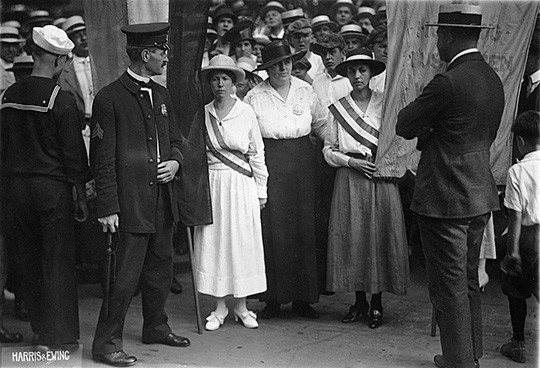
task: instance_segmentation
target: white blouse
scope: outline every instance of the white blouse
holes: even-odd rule
[[[324,157],[328,164],[333,167],[349,167],[348,162],[350,158],[346,153],[356,153],[363,154],[367,156],[372,156],[371,149],[363,145],[353,138],[341,125],[334,117],[329,125],[329,131],[324,145],[323,152]],[[372,90],[372,95],[365,112],[360,109],[353,100],[350,94],[347,96],[350,105],[362,118],[365,122],[374,128],[380,130],[382,115],[383,94]]]
[[[265,162],[264,145],[255,114],[249,105],[237,99],[231,110],[223,119],[219,119],[215,110],[213,101],[205,105],[205,109],[217,119],[218,127],[223,137],[224,143],[233,150],[237,150],[249,157],[249,163],[252,168],[259,198],[267,198],[267,186],[268,172]],[[207,159],[209,165],[221,163],[207,148]]]
[[[309,135],[312,130],[316,134],[323,140],[328,128],[327,120],[329,116],[329,112],[319,101],[311,85],[295,77],[291,77],[291,85],[286,101],[279,94],[271,85],[268,79],[251,89],[243,100],[252,106],[255,112],[263,138],[278,139],[293,139],[303,137]]]

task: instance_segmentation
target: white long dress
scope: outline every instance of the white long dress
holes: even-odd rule
[[[218,297],[232,295],[237,298],[244,297],[266,291],[266,279],[259,203],[258,198],[267,198],[266,188],[268,175],[264,157],[264,145],[255,115],[251,107],[238,99],[229,113],[222,120],[218,119],[212,102],[205,106],[206,111],[215,117],[226,145],[247,155],[254,175],[250,177],[240,173],[221,162],[207,149],[207,155],[211,198],[212,202],[213,224],[195,227],[194,239],[197,282],[198,292]]]

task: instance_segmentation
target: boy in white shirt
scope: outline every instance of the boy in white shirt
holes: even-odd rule
[[[510,168],[508,174],[504,204],[508,209],[509,230],[506,256],[501,264],[501,268],[505,274],[505,279],[502,287],[504,294],[508,296],[513,333],[513,337],[501,347],[501,353],[517,362],[524,363],[525,359],[524,329],[527,312],[526,299],[533,294],[538,301],[539,280],[538,275],[538,254],[540,246],[540,178],[538,174],[540,170],[540,111],[526,111],[518,116],[513,127],[518,149],[524,158]]]

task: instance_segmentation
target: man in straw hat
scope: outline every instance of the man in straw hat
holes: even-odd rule
[[[265,32],[271,40],[280,39],[284,38],[285,34],[285,28],[283,24],[282,17],[282,13],[286,11],[285,7],[281,3],[277,1],[269,1],[261,8],[259,14],[264,23],[266,30]]]
[[[138,284],[142,293],[144,321],[141,341],[146,344],[162,344],[178,347],[188,347],[190,343],[189,339],[174,334],[168,324],[165,305],[173,277],[173,224],[179,220],[175,177],[183,161],[183,147],[182,138],[172,110],[171,97],[165,88],[151,80],[152,76],[161,75],[168,61],[167,52],[169,48],[167,41],[169,23],[148,23],[123,26],[122,30],[127,36],[126,51],[130,59],[129,69],[115,81],[98,92],[94,100],[91,124],[91,164],[95,178],[97,197],[96,203],[98,220],[104,231],[118,233],[118,244],[116,256],[116,280],[110,287],[108,314],[104,304],[101,310],[93,342],[92,352],[95,360],[114,366],[126,366],[134,364],[137,358],[124,353],[122,339],[124,322],[132,297]]]
[[[5,200],[5,217],[7,237],[15,252],[18,265],[22,271],[26,299],[35,343],[49,347],[68,344],[77,344],[79,334],[73,216],[78,221],[84,221],[87,216],[84,186],[89,176],[87,158],[78,123],[79,117],[74,97],[59,88],[53,80],[53,75],[63,68],[74,45],[62,30],[52,25],[34,27],[32,37],[34,66],[31,76],[22,79],[7,89],[2,98],[1,105],[2,187]],[[74,205],[72,190],[75,186],[77,197]]]
[[[503,86],[498,76],[484,60],[477,48],[480,31],[487,26],[482,25],[482,9],[478,6],[458,4],[440,6],[438,22],[426,26],[437,26],[437,46],[441,60],[449,63],[446,72],[436,75],[418,98],[399,112],[396,133],[407,139],[418,138],[418,148],[422,150],[411,208],[417,215],[426,262],[430,296],[441,335],[442,355],[436,355],[434,360],[437,367],[453,368],[478,367],[482,352],[482,324],[478,272],[479,255],[483,232],[492,211],[499,210],[497,190],[490,168],[490,147],[496,136],[504,106]]]
[[[12,67],[15,57],[19,55],[21,51],[21,45],[24,41],[20,35],[18,28],[13,27],[1,26],[0,29],[0,93],[15,82],[15,77],[13,73],[6,70]]]

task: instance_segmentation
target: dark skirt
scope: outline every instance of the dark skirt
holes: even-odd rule
[[[260,296],[262,301],[277,301],[284,304],[296,300],[302,300],[312,304],[318,300],[315,221],[315,182],[316,162],[315,153],[308,136],[296,139],[264,139],[266,162],[269,173],[268,188],[268,202],[262,213],[262,223],[268,291]]]
[[[329,291],[343,292],[360,291],[375,293],[387,291],[398,295],[406,294],[406,289],[410,285],[407,240],[402,207],[397,183],[369,180],[361,173],[353,169],[341,168],[337,172],[330,216],[328,250],[327,287]]]

